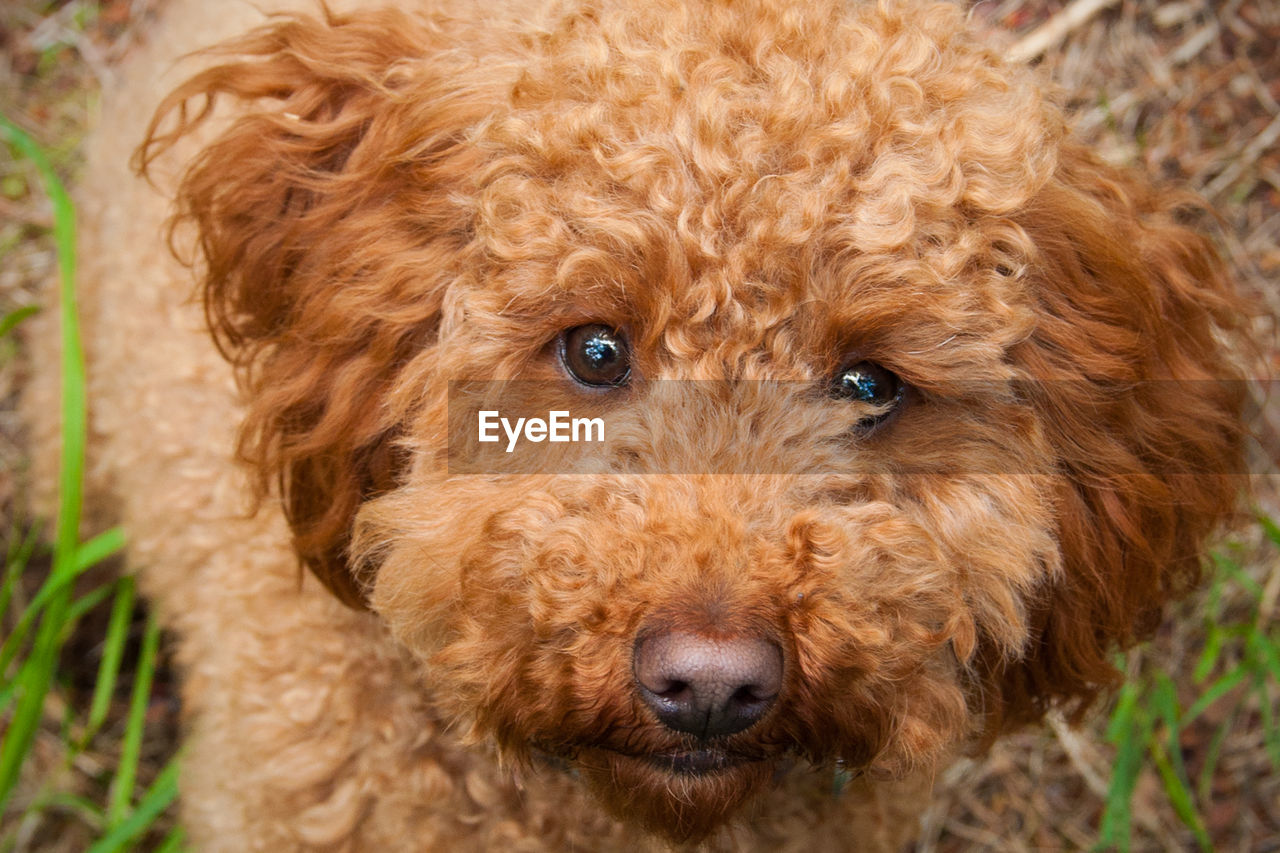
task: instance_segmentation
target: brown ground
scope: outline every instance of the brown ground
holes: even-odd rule
[[[1263,316],[1280,317],[1280,4],[1272,0],[986,0],[973,6],[973,17],[1013,44],[1083,5],[1103,6],[1093,17],[1049,41],[1039,60],[1078,113],[1077,130],[1114,161],[1140,163],[1152,174],[1199,190],[1223,216],[1220,242],[1242,286],[1264,306]],[[1105,738],[1106,716],[1099,714],[1074,731],[1062,723],[1001,742],[985,762],[959,764],[946,773],[921,848],[930,851],[1089,848],[1096,839],[1115,748]],[[98,89],[116,57],[127,50],[159,0],[3,0],[0,4],[0,110],[42,142],[66,178],[74,180],[79,144]],[[1280,772],[1266,756],[1259,701],[1250,700],[1236,713],[1201,811],[1215,850],[1280,851]],[[32,169],[0,149],[0,316],[35,301],[35,288],[53,270],[50,209]],[[1206,595],[1172,616],[1155,642],[1129,655],[1130,672],[1142,679],[1169,672],[1184,707],[1205,689],[1191,674],[1206,634]],[[1264,590],[1261,605],[1235,584],[1223,594],[1220,616],[1224,622],[1246,621],[1258,607],[1274,641],[1279,633],[1275,612],[1280,583],[1280,555],[1255,531],[1242,534],[1235,556]],[[12,338],[0,339],[0,531],[14,524],[23,462],[12,405],[22,374]],[[1134,850],[1183,850],[1197,846],[1167,799],[1159,775],[1148,761],[1134,796]],[[61,755],[59,725],[66,703],[84,703],[97,666],[95,633],[104,622],[91,618],[66,655],[68,686],[56,694],[28,778]],[[73,811],[54,811],[19,835],[18,849],[81,850],[92,836]],[[110,726],[59,785],[100,803],[117,747]],[[1238,698],[1228,694],[1182,734],[1179,747],[1193,780],[1204,762],[1210,739]],[[176,737],[172,697],[162,678],[154,702],[144,779],[161,766]],[[1258,503],[1274,518],[1280,518],[1274,461],[1258,483]],[[1280,357],[1271,320],[1258,323],[1269,363],[1259,372],[1280,376]],[[1280,406],[1264,405],[1259,430],[1265,436],[1280,436]],[[1280,688],[1273,678],[1267,695],[1271,712],[1280,718]],[[130,679],[122,678],[116,717],[123,720]],[[1279,445],[1264,437],[1270,459]]]

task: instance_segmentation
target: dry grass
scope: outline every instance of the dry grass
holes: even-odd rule
[[[1035,56],[1078,114],[1076,129],[1115,162],[1140,164],[1155,176],[1198,189],[1222,215],[1221,242],[1240,283],[1262,305],[1258,325],[1268,377],[1280,374],[1273,318],[1280,316],[1280,5],[1272,0],[986,0],[972,8],[975,20],[1024,52],[1047,24],[1049,36]],[[1056,720],[1047,729],[1002,741],[984,762],[963,762],[946,772],[928,821],[922,850],[1089,849],[1097,840],[1117,748],[1107,737],[1107,708],[1076,730]],[[78,147],[98,86],[141,29],[156,0],[8,0],[0,9],[0,110],[37,136],[67,177],[74,179]],[[1198,811],[1214,850],[1280,851],[1280,776],[1263,746],[1263,713],[1280,714],[1280,696],[1273,681],[1258,698],[1237,687],[1178,733],[1173,749],[1190,779],[1203,782]],[[1208,679],[1194,671],[1214,626],[1254,623],[1276,638],[1276,600],[1280,585],[1280,557],[1256,528],[1228,551],[1254,585],[1231,580],[1183,605],[1151,644],[1129,655],[1132,682],[1152,691],[1166,675],[1183,709],[1204,691]],[[129,679],[124,678],[104,735],[71,766],[62,765],[65,708],[84,706],[95,674],[105,616],[86,621],[63,653],[63,680],[48,702],[47,719],[24,777],[30,790],[53,779],[55,789],[98,802],[120,746],[111,733],[128,703]],[[0,151],[0,316],[34,301],[38,283],[52,275],[51,213],[28,166]],[[1179,818],[1156,765],[1147,761],[1137,779],[1132,805],[1134,850],[1195,850],[1196,838]],[[23,460],[13,413],[13,397],[23,378],[11,337],[0,342],[0,530],[14,525]],[[82,850],[94,830],[73,805],[48,809],[13,837],[19,850]],[[176,741],[176,702],[166,680],[155,691],[141,774],[145,782],[163,764]],[[1265,404],[1259,417],[1266,477],[1256,477],[1259,506],[1273,518],[1280,518],[1274,471],[1280,424],[1278,406]],[[1217,745],[1213,736],[1225,725],[1226,737]]]

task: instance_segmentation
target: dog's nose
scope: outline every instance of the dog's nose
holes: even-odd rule
[[[634,670],[642,698],[668,728],[705,739],[728,735],[744,730],[763,717],[773,704],[781,689],[783,677],[783,657],[780,647],[774,642],[758,637],[734,637],[715,639],[689,633],[670,632],[647,636],[637,646],[634,653]]]

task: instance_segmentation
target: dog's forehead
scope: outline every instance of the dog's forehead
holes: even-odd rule
[[[549,288],[580,292],[604,281],[591,298],[608,299],[624,291],[665,289],[680,316],[722,313],[728,302],[783,315],[801,303],[847,303],[852,281],[873,293],[909,279],[917,290],[953,287],[960,272],[978,265],[997,266],[993,244],[1016,254],[1018,230],[1001,219],[1026,201],[1051,174],[1062,122],[1029,79],[964,34],[960,12],[947,4],[887,14],[845,2],[761,3],[605,4],[565,16],[540,35],[540,50],[520,69],[506,105],[479,128],[473,140],[491,155],[477,177],[480,240],[505,263],[536,269]],[[540,291],[523,275],[516,298]]]

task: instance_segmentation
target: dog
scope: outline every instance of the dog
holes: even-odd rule
[[[82,186],[82,301],[93,403],[89,491],[94,518],[124,523],[138,580],[174,640],[186,726],[181,819],[197,849],[898,849],[910,840],[938,768],[1055,708],[1078,715],[1117,681],[1111,655],[1152,632],[1165,604],[1195,582],[1206,539],[1231,516],[1239,498],[1241,304],[1210,241],[1193,228],[1199,203],[1106,163],[1070,136],[1062,113],[1035,78],[969,33],[962,10],[944,3],[751,0],[343,3],[263,14],[246,6],[172,0],[105,95]],[[52,375],[35,379],[25,405],[46,472],[56,446]],[[36,363],[54,362],[48,329],[35,335]],[[555,443],[598,422],[603,442]]]

